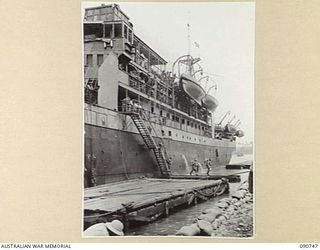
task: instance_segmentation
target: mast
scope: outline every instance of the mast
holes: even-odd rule
[[[191,68],[192,63],[191,60],[191,54],[190,56],[191,52],[190,37],[190,25],[189,23],[187,24],[188,30],[188,58],[189,56],[188,60],[189,58],[188,63],[188,71],[190,76],[192,75]]]

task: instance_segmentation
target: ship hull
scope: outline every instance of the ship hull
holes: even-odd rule
[[[119,130],[87,124],[85,124],[85,169],[92,169],[93,176],[96,185],[143,177],[159,177],[160,174],[153,152],[146,147],[140,135],[136,133]],[[170,139],[162,139],[168,155],[172,157],[172,163],[171,170],[173,175],[189,174],[191,170],[191,161],[196,158],[203,165],[205,158],[212,158],[213,173],[215,167],[228,164],[235,148],[234,142],[211,139],[217,142],[213,146],[177,141]],[[89,182],[85,176],[84,183],[85,187],[91,186]],[[199,172],[206,172],[205,165]],[[155,138],[158,144],[161,138]]]

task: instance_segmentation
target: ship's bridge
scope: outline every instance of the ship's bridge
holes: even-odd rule
[[[113,39],[115,42],[115,46],[120,50],[125,48],[123,45],[126,43],[129,47],[129,53],[131,53],[131,47],[133,44],[133,26],[128,17],[120,8],[116,3],[111,5],[102,5],[97,7],[89,8],[85,9],[84,22],[84,41],[93,40],[99,38]]]
[[[163,58],[134,33],[133,26],[129,18],[120,8],[116,3],[111,5],[103,5],[96,7],[86,9],[84,17],[84,41],[87,42],[93,41],[97,39],[109,39],[112,44],[113,51],[118,52],[120,61],[126,64],[129,60],[135,66],[141,67],[149,72],[152,72],[160,74],[164,71],[167,61]]]
[[[88,8],[85,9],[84,21],[86,22],[105,21],[124,21],[127,25],[132,26],[132,25],[129,20],[129,18],[120,8],[118,4],[114,4],[108,5],[103,4],[100,6]]]

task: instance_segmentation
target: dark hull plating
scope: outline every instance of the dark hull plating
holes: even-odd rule
[[[143,177],[159,177],[160,175],[153,153],[145,145],[139,134],[106,128],[85,124],[85,168],[92,169],[93,175],[97,185],[136,178]],[[171,169],[173,174],[187,174],[191,171],[190,163],[195,157],[203,165],[205,158],[211,158],[213,167],[218,166],[225,165],[229,163],[232,153],[235,149],[235,144],[228,141],[220,141],[218,146],[211,146],[185,142],[177,141],[170,139],[163,139],[168,155],[172,157],[172,164]],[[204,165],[200,171],[204,173],[206,172]],[[89,186],[85,177],[85,187]],[[155,138],[156,142],[160,142],[160,138]]]

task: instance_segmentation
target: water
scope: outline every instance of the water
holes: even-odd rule
[[[126,235],[162,236],[173,235],[183,226],[192,224],[197,216],[201,214],[203,210],[211,208],[221,199],[230,196],[230,193],[234,192],[243,181],[247,180],[248,176],[248,172],[240,175],[241,179],[240,183],[230,183],[230,190],[229,194],[225,194],[211,199],[205,202],[200,203],[196,205],[181,210],[169,215],[168,217],[159,219],[155,222],[147,224],[134,228],[129,228],[126,233]],[[231,158],[231,163],[235,163],[243,161],[252,160],[252,155],[246,155],[239,157],[235,155]]]

